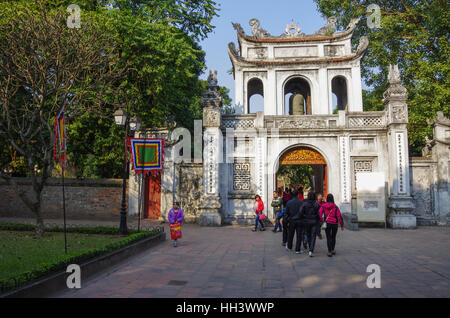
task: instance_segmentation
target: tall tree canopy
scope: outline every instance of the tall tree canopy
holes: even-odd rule
[[[364,92],[364,109],[369,110],[378,110],[383,109],[382,96],[387,87],[387,72],[389,64],[399,64],[404,85],[409,91],[408,103],[409,107],[409,133],[410,143],[414,154],[418,154],[424,143],[425,136],[431,136],[432,132],[426,120],[434,118],[437,111],[443,111],[446,116],[450,116],[449,57],[449,44],[450,14],[448,1],[438,0],[402,0],[398,1],[384,0],[314,0],[320,12],[325,16],[336,16],[340,27],[345,27],[353,17],[362,17],[354,36],[354,44],[358,43],[361,36],[365,35],[369,36],[370,43],[368,51],[362,61],[362,75],[366,83],[371,89]],[[380,28],[369,28],[367,20],[371,20],[375,12],[367,12],[367,7],[372,4],[376,4],[380,7],[381,19]]]
[[[81,8],[81,29],[83,29],[85,17],[94,14],[107,20],[109,28],[104,30],[114,37],[120,56],[120,63],[127,66],[126,76],[117,84],[118,93],[113,96],[99,90],[95,99],[82,101],[91,106],[91,110],[79,116],[71,116],[67,123],[69,154],[70,164],[75,166],[78,175],[88,177],[119,177],[122,171],[123,137],[123,128],[115,126],[112,114],[117,105],[124,107],[130,115],[139,114],[143,128],[163,126],[176,122],[177,125],[193,129],[193,120],[201,117],[201,95],[205,88],[199,77],[205,69],[204,53],[198,44],[198,40],[203,38],[214,29],[211,22],[217,11],[215,2],[211,0],[116,0],[81,0],[76,2]],[[64,10],[74,1],[68,0],[40,0],[48,10]],[[20,155],[9,166],[13,172],[20,173]],[[14,153],[6,149],[0,154],[5,158],[13,158]],[[7,1],[5,6],[17,6],[17,1]]]
[[[92,100],[96,100],[99,91],[116,96],[114,90],[121,81],[125,68],[121,66],[113,32],[105,32],[109,27],[108,20],[94,14],[85,16],[83,29],[72,29],[67,27],[65,10],[46,10],[44,1],[11,3],[7,2],[0,4],[1,15],[0,20],[0,133],[2,140],[8,142],[2,146],[21,156],[27,173],[31,178],[32,194],[28,195],[18,186],[5,166],[0,167],[0,176],[13,186],[24,203],[36,215],[37,221],[36,233],[40,236],[43,232],[43,223],[41,215],[41,207],[42,191],[53,165],[53,155],[54,137],[52,120],[61,108],[65,107],[65,113],[76,113],[88,111]]]

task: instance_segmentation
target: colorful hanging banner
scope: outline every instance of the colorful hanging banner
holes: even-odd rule
[[[64,105],[59,113],[55,118],[54,125],[55,129],[54,152],[54,159],[56,162],[59,158],[60,165],[65,167],[67,162],[67,150],[66,133],[65,126]]]
[[[161,171],[163,167],[164,139],[152,139],[130,138],[130,142],[132,157],[133,168],[135,171],[135,173],[145,173],[157,171]]]

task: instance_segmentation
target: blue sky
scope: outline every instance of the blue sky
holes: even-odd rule
[[[318,11],[315,3],[311,0],[215,0],[220,6],[219,17],[213,18],[213,23],[216,27],[213,33],[210,34],[208,38],[201,42],[202,49],[206,52],[206,64],[208,69],[217,70],[219,85],[228,87],[230,90],[230,96],[234,101],[234,83],[233,76],[227,73],[232,67],[227,51],[227,46],[229,42],[234,42],[237,44],[236,32],[233,28],[231,22],[240,23],[247,33],[251,34],[250,27],[248,23],[250,19],[255,18],[259,19],[261,23],[261,27],[267,30],[270,34],[278,36],[284,32],[286,25],[292,20],[301,27],[301,32],[308,34],[313,33],[326,24],[326,18],[322,17]],[[208,70],[202,75],[202,79],[207,79]]]

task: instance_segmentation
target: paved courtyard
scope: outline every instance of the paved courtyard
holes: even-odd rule
[[[184,225],[183,238],[178,247],[174,249],[169,240],[112,268],[107,269],[96,277],[83,282],[80,290],[69,290],[53,296],[58,297],[299,297],[450,297],[450,228],[424,227],[414,230],[361,229],[358,233],[346,230],[338,232],[336,256],[331,258],[326,256],[326,239],[317,241],[315,258],[288,252],[281,244],[281,233],[263,232],[251,233],[250,228],[234,226],[218,228],[205,228],[194,225]],[[366,285],[367,276],[366,269],[369,264],[378,264],[381,268],[381,289],[369,289]]]

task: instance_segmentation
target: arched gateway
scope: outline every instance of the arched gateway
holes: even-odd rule
[[[313,183],[315,192],[332,193],[343,214],[348,220],[375,221],[385,220],[388,212],[388,222],[395,227],[415,228],[416,220],[411,211],[415,208],[411,197],[407,126],[408,122],[407,91],[402,85],[398,66],[390,66],[388,78],[389,87],[384,94],[385,111],[363,112],[360,62],[369,43],[367,37],[361,37],[356,50],[352,49],[352,35],[360,19],[355,19],[341,32],[319,30],[314,34],[308,35],[298,32],[272,36],[254,26],[251,36],[237,23],[232,24],[237,32],[239,47],[230,42],[228,48],[235,80],[235,109],[231,112],[223,107],[216,73],[210,73],[203,99],[203,128],[195,128],[203,137],[203,157],[194,162],[181,162],[177,156],[180,149],[166,146],[159,196],[161,201],[161,218],[165,217],[174,200],[180,201],[187,220],[214,226],[233,223],[254,224],[255,216],[253,205],[255,193],[263,198],[267,215],[273,216],[271,205],[272,191],[277,189],[276,176],[279,165],[311,165],[314,177]],[[264,96],[264,110],[249,114],[249,100],[255,94]],[[139,189],[134,181],[130,187],[129,211],[137,211],[138,201],[135,189]],[[332,94],[336,96],[336,106],[333,101]],[[183,140],[191,140],[188,134]]]
[[[311,166],[313,171],[312,178],[312,190],[317,193],[323,193],[325,198],[327,194],[328,175],[327,177],[327,164],[325,158],[316,150],[310,147],[304,146],[295,146],[297,147],[292,147],[282,153],[278,162],[278,167],[283,165],[290,166]],[[278,176],[276,173],[275,178],[275,190],[281,187]],[[278,169],[274,170],[278,172]]]

